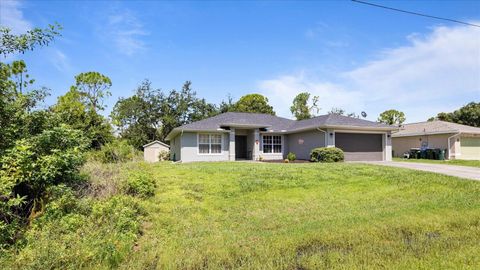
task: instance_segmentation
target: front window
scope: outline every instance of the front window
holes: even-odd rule
[[[220,134],[199,134],[199,137],[198,150],[200,154],[216,154],[221,153],[222,141],[222,135]]]
[[[264,135],[263,138],[263,153],[282,153],[282,137],[278,135]]]

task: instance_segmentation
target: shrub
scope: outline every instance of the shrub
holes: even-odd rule
[[[312,150],[310,156],[310,160],[314,162],[336,162],[343,161],[344,159],[344,154],[342,150],[338,148],[334,147],[322,147],[320,148],[316,148]]]
[[[91,157],[95,160],[99,161],[103,163],[117,163],[131,161],[140,160],[141,153],[131,145],[125,140],[115,140],[112,142],[104,145],[100,150],[91,152]]]
[[[33,219],[38,212],[43,211],[46,192],[50,187],[62,184],[70,184],[83,180],[79,176],[79,167],[84,163],[83,152],[86,148],[87,144],[80,131],[73,130],[61,125],[38,135],[16,141],[14,146],[6,151],[0,159],[0,246],[5,246],[14,242],[21,236],[22,224],[27,224],[28,218]]]
[[[129,175],[126,181],[126,193],[129,194],[142,197],[148,197],[153,196],[155,191],[156,185],[155,180],[148,174],[143,172],[134,172]]]
[[[56,189],[53,193],[55,198],[46,205],[47,210],[43,216],[33,220],[31,228],[25,233],[24,244],[6,251],[4,256],[0,256],[0,265],[17,269],[116,269],[128,258],[140,234],[142,217],[145,213],[138,199],[124,195],[115,196],[105,200],[94,200],[87,198],[76,199],[72,197],[67,190]],[[69,197],[74,200],[68,203]]]
[[[170,159],[170,151],[161,151],[159,154],[159,161],[166,161]]]
[[[292,152],[289,152],[287,155],[287,159],[290,161],[292,161],[296,160],[296,154]]]

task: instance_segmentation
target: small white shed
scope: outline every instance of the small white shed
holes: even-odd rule
[[[158,162],[159,160],[159,156],[161,152],[165,151],[169,152],[170,146],[164,143],[157,140],[152,142],[151,142],[143,146],[144,150],[144,160],[147,162]]]

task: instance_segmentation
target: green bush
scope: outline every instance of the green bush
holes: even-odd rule
[[[141,153],[127,142],[126,140],[114,140],[113,142],[103,145],[101,149],[90,153],[90,157],[94,159],[103,163],[118,163],[130,161],[140,160]]]
[[[292,161],[296,160],[296,154],[292,152],[289,152],[287,155],[287,159],[290,161]]]
[[[170,159],[170,151],[161,151],[159,154],[159,161],[166,161]]]
[[[155,180],[151,176],[144,172],[137,171],[132,173],[127,177],[126,182],[126,193],[131,195],[143,197],[149,197],[154,195],[156,184]]]
[[[21,235],[24,225],[28,223],[28,219],[34,218],[37,212],[43,211],[46,192],[50,187],[62,184],[70,184],[83,180],[79,175],[79,168],[84,162],[83,153],[87,144],[80,131],[73,130],[61,125],[38,135],[16,141],[14,146],[6,151],[0,160],[0,247],[14,243]]]
[[[336,162],[343,161],[344,159],[344,154],[342,150],[338,148],[334,147],[322,147],[320,148],[316,148],[312,150],[310,156],[310,160],[313,162]]]

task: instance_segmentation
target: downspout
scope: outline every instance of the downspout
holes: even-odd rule
[[[317,130],[323,132],[324,134],[324,147],[327,147],[327,136],[328,136],[327,132],[319,128],[316,128]]]
[[[456,134],[451,136],[447,138],[448,150],[448,158],[450,161],[451,153],[451,148],[450,139],[461,134],[462,133],[458,133]]]

